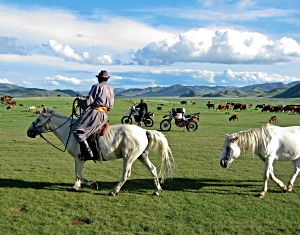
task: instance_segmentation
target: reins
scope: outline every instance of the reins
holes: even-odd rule
[[[54,129],[53,130],[49,130],[46,132],[53,132],[58,129],[65,125],[71,118],[71,122],[70,129],[68,135],[68,136],[64,149],[60,148],[56,146],[48,140],[41,134],[43,133],[39,133],[40,137],[43,139],[52,146],[56,148],[57,149],[62,152],[66,152],[66,151],[71,134],[72,127],[74,118],[74,115],[77,116],[79,115],[76,112],[76,108],[75,106],[77,101],[78,104],[79,98],[76,98],[73,102],[72,108],[72,112],[70,116],[65,122]],[[82,114],[81,107],[80,110],[79,116],[83,115]],[[52,116],[47,120],[49,121],[54,114],[52,114]]]

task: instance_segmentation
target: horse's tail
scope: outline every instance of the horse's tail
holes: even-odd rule
[[[161,159],[161,166],[159,175],[160,175],[162,183],[163,181],[164,183],[165,179],[170,179],[172,178],[172,174],[175,167],[175,164],[173,156],[167,140],[165,136],[160,132],[155,130],[148,130],[146,131],[149,141],[148,148],[153,147],[155,151],[159,152]]]

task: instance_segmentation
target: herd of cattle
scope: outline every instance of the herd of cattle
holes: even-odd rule
[[[300,114],[300,105],[273,105],[257,104],[255,108],[256,110],[261,109],[262,112],[283,112],[296,113]],[[222,103],[217,106],[216,110],[227,110],[225,111],[232,110],[238,110],[242,111],[243,110],[247,110],[247,108],[249,108],[253,106],[252,104],[248,104],[236,103],[228,102],[226,103]],[[215,109],[215,105],[209,102],[205,105],[209,108],[207,109]]]
[[[291,113],[300,114],[300,105],[271,105],[259,104],[255,106],[255,110],[261,109],[262,112],[286,112]],[[216,109],[214,104],[209,101],[206,105],[208,109],[214,109],[218,111],[220,110],[231,111],[229,110],[236,111],[241,111],[246,110],[249,108],[253,107],[253,104],[247,104],[228,102],[219,104]],[[1,104],[7,105],[7,109],[9,109],[17,105],[16,100],[14,100],[12,96],[7,95],[1,97]],[[36,113],[37,114],[41,112],[42,108],[43,107],[39,107],[31,106],[33,107],[29,107],[28,112]],[[229,117],[229,121],[237,121],[241,118],[239,114],[235,114]],[[272,122],[278,122],[278,117],[274,114],[269,120],[270,124]],[[197,104],[193,101],[180,101],[179,103],[183,105],[188,105],[186,104],[190,103],[193,105]],[[162,111],[163,107],[164,104],[159,104],[161,105],[157,107],[157,111]],[[20,104],[18,105],[22,106],[24,105]]]
[[[14,106],[16,106],[17,102],[16,104],[16,100],[13,100],[13,97],[8,95],[4,96],[2,96],[1,99],[1,104],[7,105],[7,109],[9,109]]]

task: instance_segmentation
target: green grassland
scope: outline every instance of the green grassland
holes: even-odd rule
[[[69,154],[60,152],[38,137],[34,139],[28,138],[26,134],[27,129],[37,115],[25,111],[32,105],[38,106],[43,105],[54,108],[67,116],[71,115],[72,98],[58,97],[54,98],[32,98],[16,99],[19,105],[9,110],[3,105],[0,106],[0,234],[7,234],[279,234],[299,234],[300,190],[299,178],[292,193],[284,194],[273,182],[269,182],[269,193],[262,200],[254,196],[262,189],[262,178],[263,164],[258,157],[246,152],[226,170],[220,167],[219,162],[225,134],[256,127],[264,125],[273,114],[263,113],[253,107],[243,112],[230,112],[210,110],[206,108],[207,99],[194,99],[195,105],[189,104],[185,106],[188,113],[201,112],[201,118],[197,132],[189,132],[173,125],[171,131],[164,133],[168,140],[176,162],[176,169],[173,180],[163,185],[164,190],[159,198],[152,196],[154,186],[150,175],[138,160],[133,166],[131,178],[124,185],[121,193],[115,197],[109,197],[108,193],[121,176],[122,168],[122,160],[95,163],[87,161],[84,174],[87,178],[98,181],[99,190],[93,190],[85,185],[80,192],[67,191],[74,184],[74,160]],[[159,130],[159,123],[171,107],[181,107],[179,98],[169,98],[146,98],[150,110],[155,112],[153,129]],[[249,98],[225,100],[217,99],[209,101],[216,104],[226,101],[239,102],[250,104],[300,104],[300,99],[268,99]],[[122,116],[134,102],[139,102],[138,98],[117,99],[114,108],[110,113],[110,124],[119,124]],[[275,166],[275,174],[286,183],[291,175],[293,169],[290,162],[277,162]],[[300,114],[277,113],[279,126],[300,125]],[[152,152],[149,157],[158,168],[160,163],[159,157]],[[228,122],[229,115],[240,113],[240,120],[236,122]],[[63,147],[52,134],[45,134],[48,139],[57,145]],[[162,111],[155,110],[160,104],[164,104]]]

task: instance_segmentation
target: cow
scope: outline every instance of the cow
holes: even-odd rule
[[[211,103],[207,103],[206,106],[209,108],[207,109],[212,109],[210,108],[215,109],[215,105]]]
[[[12,106],[16,106],[16,101],[14,100],[7,102],[7,104]]]
[[[274,108],[273,107],[272,105],[267,105],[263,107],[261,111],[261,112],[265,112],[270,111]]]
[[[276,105],[278,106],[273,106],[271,110],[270,108],[270,112],[279,112],[280,110],[280,112],[283,110],[283,106],[281,105]]]
[[[278,121],[278,117],[277,116],[273,116],[269,119],[269,123],[275,122],[276,124]]]
[[[246,104],[242,104],[238,103],[234,105],[233,110],[239,110],[237,109],[242,110],[246,110],[247,109],[247,105]]]
[[[156,108],[158,109],[156,110],[161,111],[162,109],[162,107],[160,106]]]
[[[226,110],[227,105],[225,104],[219,104],[216,110]]]
[[[237,114],[232,115],[229,119],[229,121],[238,121],[240,118],[241,117]]]
[[[7,102],[11,101],[13,97],[8,95],[4,96],[1,97],[1,102]]]
[[[180,101],[180,104],[183,104],[181,105],[185,104],[186,106],[187,102],[188,101]]]
[[[266,105],[264,104],[258,104],[257,106],[256,104],[255,110],[259,109],[260,108],[261,109]]]

